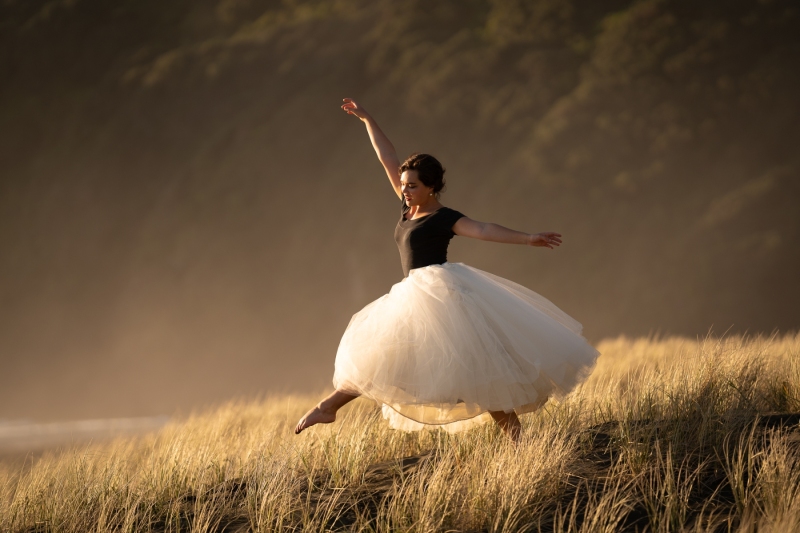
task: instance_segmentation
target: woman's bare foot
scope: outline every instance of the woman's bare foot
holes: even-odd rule
[[[333,423],[336,419],[336,412],[343,406],[358,397],[358,394],[352,394],[337,390],[324,399],[316,406],[307,412],[300,420],[295,428],[295,434],[298,434],[307,428],[319,423]]]
[[[317,405],[305,414],[300,420],[296,426],[295,430],[295,434],[298,434],[305,429],[319,423],[333,423],[336,419],[336,410],[326,410]]]

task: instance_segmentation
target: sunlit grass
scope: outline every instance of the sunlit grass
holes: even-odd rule
[[[343,409],[336,424],[312,427],[298,437],[291,432],[295,422],[320,396],[279,396],[257,401],[236,401],[171,424],[154,434],[45,456],[28,469],[0,466],[0,531],[327,531],[441,531],[464,530],[507,531],[790,531],[800,527],[800,464],[798,418],[786,414],[800,412],[800,334],[775,337],[611,339],[597,345],[603,355],[586,383],[564,399],[552,400],[538,412],[523,416],[523,440],[515,447],[492,423],[454,436],[441,431],[406,433],[390,430],[373,403],[360,399]]]

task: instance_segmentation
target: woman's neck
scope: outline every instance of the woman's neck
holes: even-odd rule
[[[431,213],[444,206],[435,198],[422,204],[414,206],[409,206],[409,212],[410,216],[409,218],[413,217],[417,214],[421,214],[423,215]]]

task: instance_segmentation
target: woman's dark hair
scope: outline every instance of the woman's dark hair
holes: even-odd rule
[[[436,198],[438,199],[441,192],[445,190],[445,183],[444,174],[446,170],[436,158],[428,154],[422,154],[414,152],[399,166],[399,173],[409,170],[416,170],[420,181],[427,187],[432,187]]]

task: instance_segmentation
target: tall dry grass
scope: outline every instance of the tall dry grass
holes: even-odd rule
[[[0,530],[5,531],[367,531],[655,531],[800,531],[800,454],[797,443],[800,406],[800,335],[778,336],[606,340],[597,347],[603,353],[593,374],[577,391],[523,418],[523,440],[514,447],[493,424],[454,436],[441,431],[406,433],[390,430],[373,403],[359,399],[341,411],[337,423],[311,428],[298,437],[292,433],[293,424],[318,396],[280,396],[257,401],[237,401],[172,424],[153,435],[50,454],[24,470],[7,466],[0,469]]]

